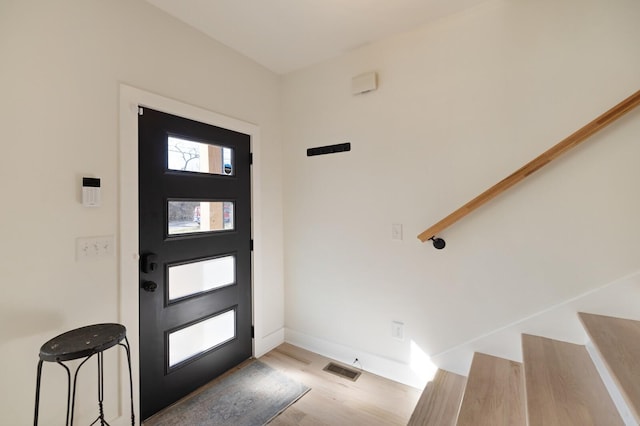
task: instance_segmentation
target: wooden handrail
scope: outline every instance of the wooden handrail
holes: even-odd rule
[[[538,170],[569,150],[575,147],[600,130],[640,105],[640,90],[635,93],[572,134],[524,166],[461,207],[417,236],[423,242],[433,238],[440,232],[514,185]]]

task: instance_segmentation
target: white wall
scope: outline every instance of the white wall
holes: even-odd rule
[[[265,338],[283,327],[282,172],[286,181],[284,207],[286,256],[286,322],[292,336],[372,355],[378,361],[409,363],[411,340],[430,355],[440,352],[638,269],[640,203],[637,194],[640,119],[637,111],[573,153],[443,233],[449,246],[439,253],[413,236],[640,87],[639,27],[640,5],[632,0],[491,1],[472,10],[285,77],[284,108],[280,115],[280,82],[277,76],[140,1],[59,0],[55,1],[4,0],[0,2],[0,121],[1,125],[0,192],[3,197],[1,226],[0,368],[3,422],[27,425],[32,419],[37,355],[40,345],[52,336],[80,325],[119,320],[117,257],[84,263],[75,262],[76,237],[118,234],[119,167],[118,134],[118,91],[120,82],[258,125],[261,137],[260,179],[263,253],[262,270]],[[53,365],[46,366],[41,424],[63,413],[63,375]],[[103,206],[87,210],[79,204],[79,181],[84,174],[102,177]],[[355,98],[350,95],[350,77],[371,69],[380,73],[379,91]],[[306,147],[352,141],[353,152],[306,159]],[[82,379],[80,424],[92,419],[95,394],[92,379]],[[405,321],[405,342],[390,338],[390,320]],[[403,223],[405,241],[390,241],[391,223]],[[281,122],[285,123],[285,156],[281,159]],[[115,383],[107,382],[107,401],[115,399]]]
[[[0,111],[2,153],[0,160],[2,207],[0,262],[2,294],[0,301],[0,394],[0,410],[3,424],[28,424],[32,421],[38,349],[46,340],[66,330],[93,323],[120,321],[118,256],[91,262],[75,262],[75,238],[87,236],[118,235],[119,171],[119,84],[126,84],[257,125],[260,130],[260,197],[262,266],[259,272],[264,288],[262,324],[265,336],[283,331],[283,292],[280,82],[276,75],[141,1],[60,0],[56,1],[0,1]],[[64,377],[60,368],[47,363],[44,370],[41,424],[51,424],[64,415]],[[97,409],[93,362],[81,380],[78,424],[90,424]],[[80,178],[87,175],[102,178],[102,208],[84,209],[79,202]],[[117,385],[108,374],[105,406],[110,419],[117,417]]]
[[[427,354],[437,354],[637,270],[640,265],[640,199],[638,195],[640,144],[640,109],[442,233],[448,244],[442,252],[418,241],[416,235],[640,88],[640,2],[628,0],[495,0],[417,30],[354,50],[333,60],[287,75],[284,80],[285,294],[287,340],[330,354],[339,353],[347,363],[361,355],[394,361],[400,370],[412,362],[411,342]],[[352,97],[350,90],[351,77],[367,71],[378,71],[380,86],[376,92]],[[306,158],[305,148],[351,141],[352,152]],[[391,338],[391,320],[405,322],[405,341]],[[391,225],[396,222],[404,226],[404,241],[391,241]]]

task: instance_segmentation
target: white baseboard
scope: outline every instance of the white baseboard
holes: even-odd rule
[[[277,330],[266,335],[261,338],[256,338],[254,342],[254,355],[257,359],[262,356],[283,343],[284,343],[285,339],[285,328],[281,328]]]
[[[412,369],[410,365],[408,364],[386,358],[351,347],[331,342],[287,328],[285,328],[285,341],[291,344],[313,352],[340,362],[346,365],[361,368],[366,371],[403,384],[419,389],[423,389],[429,379],[422,377]],[[358,358],[359,364],[353,365],[354,358]]]
[[[126,414],[121,416],[114,419],[106,419],[111,426],[131,426],[131,419],[130,414],[128,411]],[[139,413],[136,413],[135,424],[137,425],[141,425],[141,421],[138,416]]]

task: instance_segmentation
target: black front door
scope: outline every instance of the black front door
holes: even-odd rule
[[[145,419],[248,358],[252,356],[251,317],[250,136],[240,133],[141,107],[139,118],[140,346],[140,378],[141,418]]]

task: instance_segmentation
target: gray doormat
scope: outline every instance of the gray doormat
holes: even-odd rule
[[[280,372],[259,361],[254,362],[221,380],[221,381],[145,421],[144,426],[202,426],[206,425],[235,426],[260,426],[266,424],[309,391],[309,387],[293,380]]]

